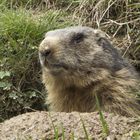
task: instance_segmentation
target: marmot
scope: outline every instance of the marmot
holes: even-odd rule
[[[48,92],[47,102],[49,105],[51,111],[66,112],[78,111],[79,112],[92,112],[97,110],[96,104],[96,100],[95,95],[97,95],[100,105],[101,110],[127,116],[134,116],[140,115],[140,106],[138,103],[135,92],[137,84],[137,74],[133,67],[127,62],[111,44],[109,40],[102,31],[91,28],[89,27],[78,26],[61,29],[57,29],[46,33],[45,38],[41,43],[39,49],[39,56],[42,67],[43,77],[43,82]]]

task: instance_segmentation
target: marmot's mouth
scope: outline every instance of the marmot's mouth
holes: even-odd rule
[[[51,70],[56,69],[56,70],[59,69],[63,69],[68,70],[68,66],[64,65],[66,64],[60,63],[53,63],[46,61],[45,60],[44,65],[46,68]]]
[[[64,70],[68,70],[69,69],[67,65],[63,63],[56,61],[57,62],[52,62],[46,58],[45,57],[41,57],[43,56],[39,53],[39,57],[41,65],[44,67],[45,67],[50,71],[55,71],[59,70],[57,71]]]

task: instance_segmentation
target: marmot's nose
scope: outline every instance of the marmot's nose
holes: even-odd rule
[[[50,56],[51,52],[51,48],[50,50],[49,48],[45,50],[40,52],[42,56],[46,57]]]

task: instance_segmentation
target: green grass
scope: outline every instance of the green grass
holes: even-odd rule
[[[108,136],[110,131],[109,130],[108,124],[107,123],[101,110],[99,101],[97,96],[95,93],[95,96],[97,108],[99,112],[100,119],[102,126],[102,130],[105,137]]]
[[[49,111],[49,116],[51,121],[52,127],[53,127],[55,140],[58,140],[59,138],[59,131],[57,125],[56,127],[52,119],[51,114]],[[62,137],[64,138],[64,130],[62,133]]]
[[[140,131],[136,131],[132,133],[132,139],[135,140],[139,140],[140,138]]]
[[[86,129],[86,127],[82,118],[79,113],[81,124],[82,122],[82,125],[85,135],[86,140],[90,140],[89,135]]]
[[[0,12],[0,63],[1,67],[0,73],[4,73],[7,72],[11,74],[2,78],[1,77],[0,90],[1,93],[0,98],[1,107],[0,105],[0,122],[2,120],[27,111],[31,111],[33,109],[41,109],[42,111],[44,105],[45,93],[42,91],[43,89],[40,76],[41,72],[40,66],[38,58],[38,46],[47,31],[58,28],[62,28],[73,24],[73,22],[67,20],[67,13],[60,10],[49,10],[45,13],[43,12],[39,14],[35,15],[33,10],[27,10],[23,8],[20,8],[16,10],[12,9],[5,9]],[[65,23],[63,21],[65,17]]]
[[[63,125],[62,126],[62,140],[65,140],[65,135],[64,130],[65,132]]]
[[[24,7],[29,9],[33,8],[37,8],[43,4],[43,1],[41,0],[0,0],[0,6],[3,8],[18,9],[20,7]]]
[[[102,127],[102,134],[103,134],[102,138],[106,138],[109,134],[109,130],[108,125],[105,119],[104,118],[102,111],[101,112],[99,102],[96,96],[97,106],[100,116],[100,119]],[[59,127],[59,130],[58,128],[54,123],[51,116],[51,112],[49,112],[49,117],[51,121],[52,127],[54,131],[54,134],[55,140],[57,140],[61,137],[59,137],[59,132],[62,132],[61,138],[63,139],[61,140],[65,140],[65,134],[64,132],[65,130],[62,124],[61,127],[61,131]],[[86,126],[83,119],[82,118],[80,114],[79,115],[82,126],[83,131],[85,135],[85,140],[91,140],[90,135],[87,130],[86,127]],[[74,133],[71,133],[70,136],[70,140],[74,140],[75,138]],[[135,136],[135,134],[132,135]]]
[[[74,133],[74,132],[70,134],[70,136],[71,140],[75,140]]]

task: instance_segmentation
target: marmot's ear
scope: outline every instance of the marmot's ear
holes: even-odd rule
[[[94,32],[97,38],[101,38],[102,37],[106,38],[106,33],[98,29],[95,29]]]
[[[100,37],[97,42],[98,45],[103,47],[103,49],[108,49],[112,47],[113,47],[109,40],[108,39],[104,37]]]

